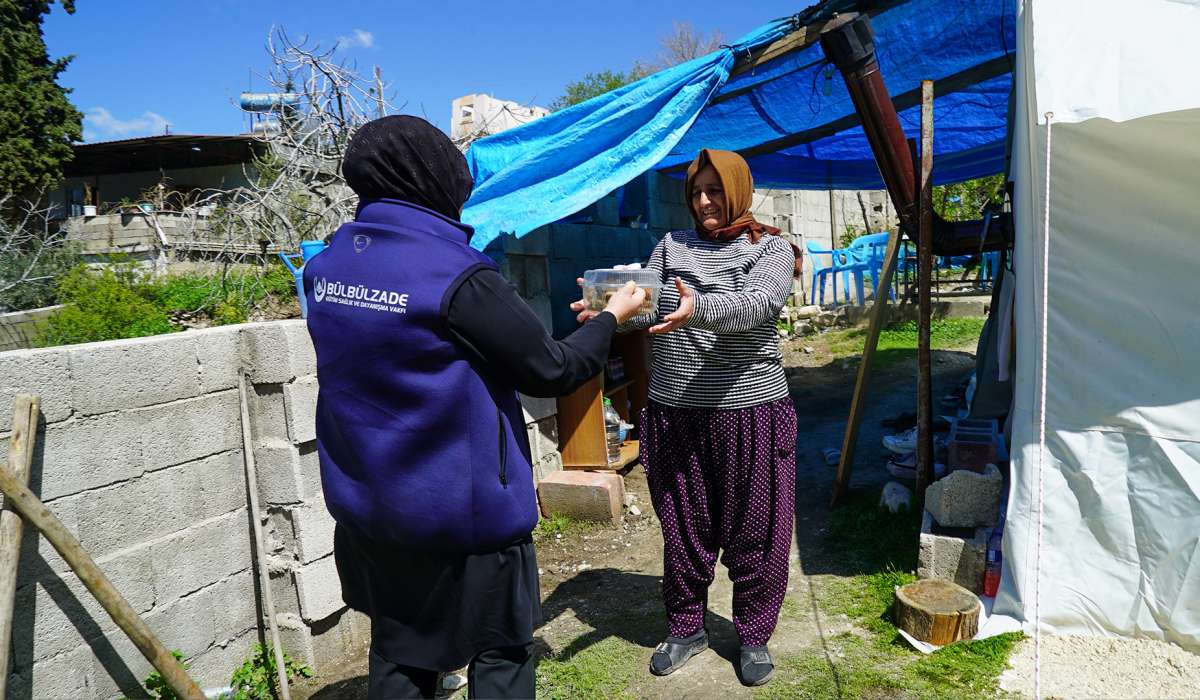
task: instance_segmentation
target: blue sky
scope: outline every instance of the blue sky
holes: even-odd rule
[[[654,60],[659,52],[659,37],[670,32],[674,21],[686,21],[705,34],[718,29],[729,41],[772,19],[799,11],[813,0],[786,0],[659,2],[644,0],[485,2],[463,1],[329,2],[258,0],[205,0],[189,3],[170,0],[78,0],[76,14],[67,16],[57,4],[44,25],[50,56],[77,56],[60,80],[75,91],[70,98],[85,115],[85,141],[98,141],[161,133],[168,122],[172,133],[223,134],[244,132],[247,122],[235,104],[240,91],[268,87],[249,72],[266,67],[265,38],[273,25],[284,26],[293,37],[305,35],[327,47],[342,41],[340,50],[366,73],[378,64],[402,112],[424,116],[445,130],[448,126],[452,98],[469,93],[488,93],[501,98],[546,106],[562,93],[564,85],[596,70],[629,68],[636,60]]]

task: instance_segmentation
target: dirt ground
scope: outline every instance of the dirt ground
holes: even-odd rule
[[[731,619],[731,583],[720,565],[710,593],[709,629],[711,648],[669,677],[652,677],[645,668],[654,647],[667,633],[660,593],[663,543],[647,490],[644,472],[638,465],[626,477],[626,492],[634,496],[633,505],[622,528],[570,531],[560,537],[543,538],[537,543],[545,623],[534,633],[541,657],[578,653],[615,636],[643,650],[625,692],[636,698],[745,698],[755,693],[739,684],[734,671],[739,648]],[[770,645],[776,659],[804,649],[828,649],[824,641],[853,627],[847,617],[826,615],[817,605],[822,586],[831,578],[851,575],[822,536],[827,517],[835,469],[825,465],[820,452],[823,447],[840,447],[858,364],[858,358],[836,359],[819,336],[785,342],[785,361],[799,422],[797,465],[796,533],[785,612]],[[890,432],[879,421],[915,410],[915,363],[909,357],[875,371],[856,454],[852,490],[878,488],[889,479],[883,468],[881,436]],[[365,697],[366,656],[340,669],[325,671],[292,692],[298,700],[339,700]],[[935,400],[969,374],[974,358],[966,351],[934,351]]]

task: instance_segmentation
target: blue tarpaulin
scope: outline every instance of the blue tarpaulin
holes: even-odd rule
[[[955,182],[1003,171],[1015,34],[1013,0],[915,0],[883,2],[841,0],[819,4],[793,16],[768,23],[729,46],[523,126],[474,142],[466,155],[477,185],[462,218],[477,228],[473,244],[481,249],[502,233],[523,234],[577,212],[649,169],[675,171],[704,147],[737,150],[747,157],[758,186],[798,189],[878,189],[883,184],[841,76],[815,44],[729,78],[737,58],[839,10],[870,12],[881,72],[899,112],[901,124],[909,137],[919,137],[920,80],[935,80],[935,182]]]

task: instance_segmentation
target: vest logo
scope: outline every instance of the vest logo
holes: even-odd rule
[[[353,237],[353,245],[356,253],[361,253],[371,244],[371,240],[370,236],[363,234],[358,234]]]
[[[347,284],[340,281],[318,278],[314,284],[314,301],[319,302],[324,301],[333,304],[338,304],[375,311],[402,314],[406,314],[409,294],[386,289],[374,288],[359,284]]]

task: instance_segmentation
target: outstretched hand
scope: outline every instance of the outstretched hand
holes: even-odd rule
[[[675,283],[680,299],[677,310],[663,317],[664,322],[649,328],[649,333],[655,334],[668,333],[686,324],[691,318],[694,312],[695,304],[695,292],[682,281],[679,277],[675,277]]]

